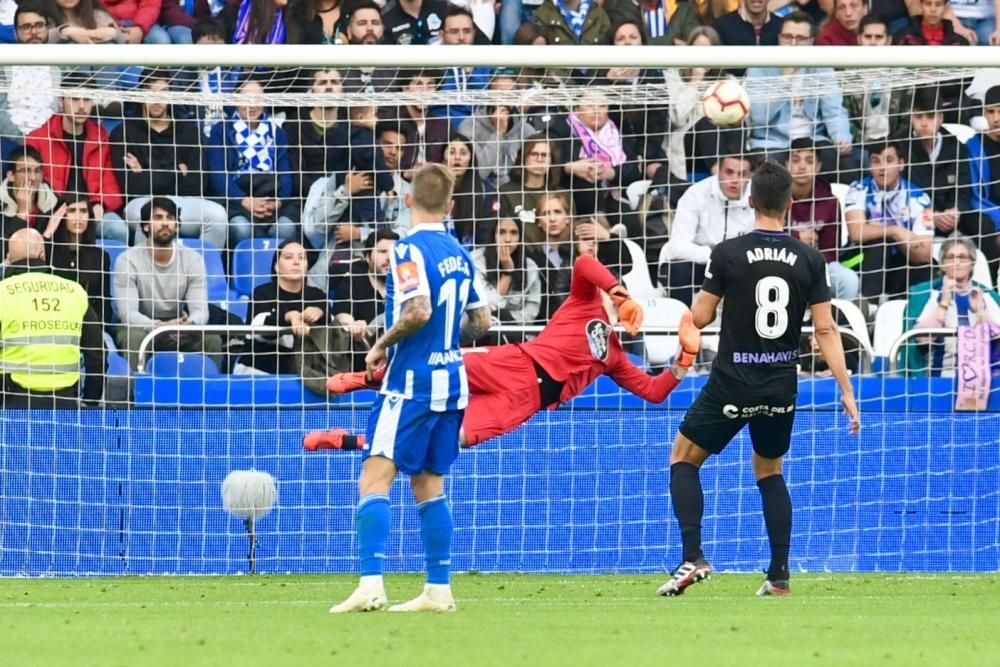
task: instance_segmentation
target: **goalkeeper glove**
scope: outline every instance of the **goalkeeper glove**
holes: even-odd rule
[[[644,315],[642,308],[638,303],[631,299],[628,292],[623,286],[617,284],[607,291],[612,301],[617,308],[618,312],[619,321],[625,329],[631,335],[636,335],[642,324]]]
[[[678,335],[680,348],[675,358],[675,365],[685,368],[690,368],[696,357],[700,349],[701,335],[700,329],[695,326],[693,322],[693,317],[690,310],[686,310],[682,316]]]

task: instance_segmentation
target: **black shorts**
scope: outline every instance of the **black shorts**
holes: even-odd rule
[[[695,444],[713,454],[720,454],[733,438],[748,424],[754,451],[763,458],[773,459],[783,456],[789,449],[794,418],[796,395],[755,396],[752,390],[739,391],[721,386],[722,382],[710,378],[687,412],[679,431]]]

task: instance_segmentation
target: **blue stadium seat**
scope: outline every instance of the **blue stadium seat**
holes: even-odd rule
[[[233,289],[242,296],[251,296],[255,287],[270,281],[273,274],[274,255],[280,240],[264,238],[255,238],[241,241],[234,250],[233,263]]]
[[[156,377],[171,377],[200,378],[217,377],[221,374],[215,362],[205,355],[198,353],[176,352],[155,352],[146,363],[146,371]]]
[[[249,301],[244,299],[231,299],[220,305],[231,314],[237,316],[246,324],[249,308]]]
[[[178,237],[179,242],[186,247],[195,250],[201,254],[205,261],[207,277],[207,298],[209,302],[218,304],[227,300],[230,296],[227,278],[221,253],[213,243],[197,238]]]
[[[100,247],[108,254],[110,261],[110,268],[114,272],[117,259],[123,252],[127,250],[129,246],[125,243],[114,239],[98,239],[96,244]]]

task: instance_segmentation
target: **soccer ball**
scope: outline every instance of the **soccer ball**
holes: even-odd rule
[[[725,79],[713,83],[706,91],[702,98],[704,114],[713,124],[719,127],[728,127],[739,125],[750,111],[750,105],[748,95],[743,86],[736,79]]]

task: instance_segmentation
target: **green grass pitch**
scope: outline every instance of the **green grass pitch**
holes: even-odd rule
[[[460,610],[451,615],[372,613],[331,617],[327,607],[350,594],[356,579],[345,576],[141,577],[97,579],[0,579],[0,665],[142,666],[147,665],[373,665],[432,665],[444,667],[503,665],[680,665],[685,667],[724,665],[935,665],[1000,665],[1000,584],[994,575],[800,575],[793,579],[794,595],[788,598],[754,598],[761,575],[720,574],[673,600],[653,595],[665,576],[562,576],[465,574],[456,576],[453,585]],[[391,601],[403,601],[419,592],[422,579],[414,574],[386,577]]]

